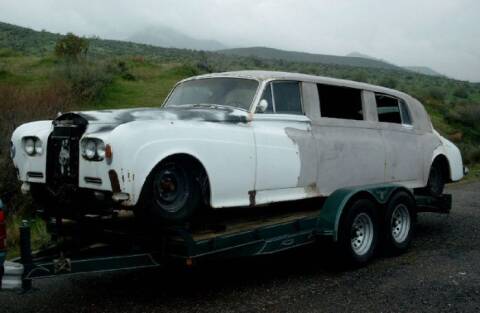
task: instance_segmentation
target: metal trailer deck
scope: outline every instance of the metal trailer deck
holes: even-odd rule
[[[32,286],[32,280],[69,274],[160,267],[178,260],[191,267],[197,259],[262,255],[274,253],[313,243],[323,236],[337,241],[340,224],[340,217],[351,201],[360,197],[367,197],[376,201],[379,206],[385,206],[394,193],[407,190],[397,185],[389,184],[340,189],[319,202],[307,202],[298,207],[298,202],[282,204],[276,213],[266,213],[256,208],[248,218],[225,211],[225,215],[234,217],[221,219],[200,227],[160,227],[154,231],[145,232],[138,224],[132,224],[133,219],[128,217],[96,218],[86,219],[82,224],[57,221],[49,225],[54,244],[50,247],[34,253],[31,248],[30,228],[27,221],[20,228],[20,258],[5,262],[6,250],[0,248],[0,279],[3,289],[20,288],[27,292]],[[449,194],[437,198],[410,194],[415,198],[417,212],[449,213],[452,200]],[[0,218],[0,241],[2,235]]]

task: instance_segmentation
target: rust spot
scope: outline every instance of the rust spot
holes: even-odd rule
[[[114,170],[111,170],[108,172],[111,184],[112,190],[114,193],[118,192],[122,191],[121,190],[117,174]]]
[[[256,204],[256,191],[254,190],[250,191],[247,193],[249,194],[250,206],[255,206]]]

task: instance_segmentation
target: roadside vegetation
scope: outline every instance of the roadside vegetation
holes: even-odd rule
[[[52,119],[59,112],[78,109],[100,109],[151,106],[160,106],[169,91],[178,80],[197,74],[231,70],[256,69],[290,71],[348,79],[380,85],[404,91],[419,99],[426,107],[436,129],[459,146],[462,150],[465,163],[471,168],[471,177],[480,177],[480,84],[460,81],[438,76],[429,76],[403,70],[346,66],[329,64],[290,62],[278,59],[266,59],[225,55],[220,53],[161,48],[144,45],[93,38],[80,38],[72,34],[64,36],[43,32],[6,27],[0,22],[0,134],[0,197],[5,203],[9,211],[9,244],[15,246],[18,242],[17,227],[22,217],[29,217],[32,211],[30,199],[20,194],[15,172],[9,158],[9,139],[13,130],[24,122],[43,119]],[[34,237],[43,242],[47,239],[45,228],[36,224]]]

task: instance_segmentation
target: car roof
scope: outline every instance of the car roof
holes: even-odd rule
[[[244,70],[242,71],[235,71],[215,73],[201,75],[188,78],[182,81],[198,79],[221,77],[243,78],[263,81],[270,80],[293,80],[316,83],[353,88],[388,94],[402,98],[408,98],[410,96],[400,91],[380,86],[365,83],[342,79],[333,78],[329,77],[287,72],[273,71],[249,70]]]

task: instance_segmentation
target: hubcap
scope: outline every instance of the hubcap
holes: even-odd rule
[[[185,174],[183,171],[173,164],[169,164],[161,169],[156,175],[154,185],[154,192],[155,200],[160,207],[164,210],[172,213],[176,212],[182,208],[182,205],[188,195],[188,189],[186,185],[186,179]]]
[[[408,208],[405,204],[400,204],[395,207],[391,219],[391,233],[394,240],[398,243],[403,243],[408,236],[410,230],[411,220]]]
[[[363,255],[367,253],[370,249],[372,245],[373,241],[374,231],[373,224],[371,218],[365,213],[361,213],[355,217],[352,225],[351,234],[351,246],[354,252],[358,255]]]

